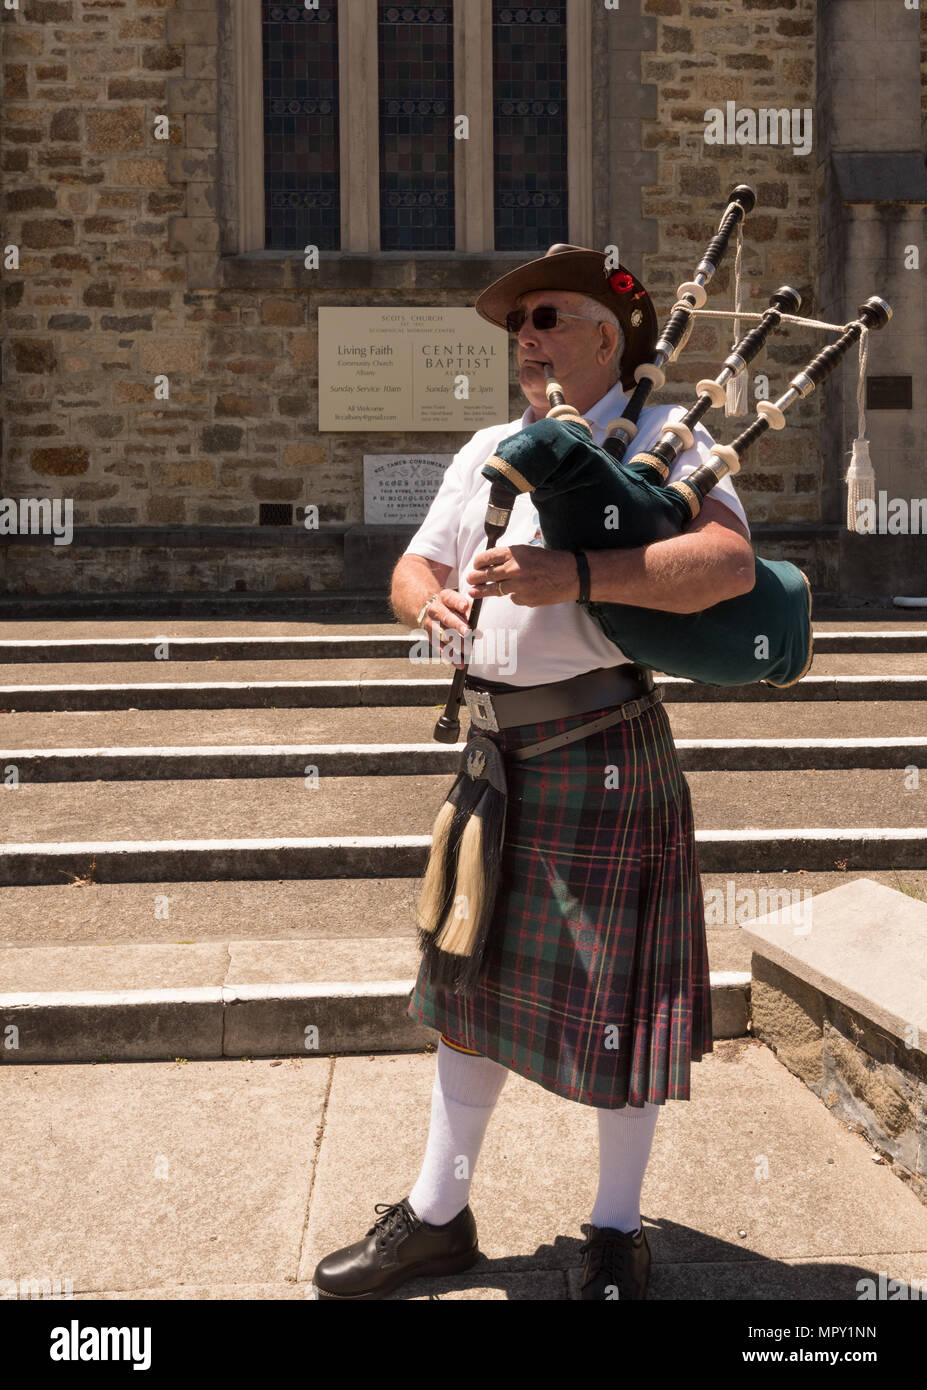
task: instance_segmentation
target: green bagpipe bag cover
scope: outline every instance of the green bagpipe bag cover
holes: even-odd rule
[[[811,592],[805,573],[791,563],[755,557],[755,585],[750,592],[719,603],[697,613],[680,614],[629,605],[594,602],[584,606],[606,635],[632,660],[645,667],[708,684],[731,686],[763,681],[776,686],[791,685],[807,672],[812,660]],[[565,420],[543,419],[503,441],[482,469],[483,476],[531,493],[538,512],[543,541],[549,549],[581,550],[635,548],[681,533],[692,518],[685,498],[674,489],[649,480],[654,471],[632,461],[625,466],[594,444],[583,426]]]

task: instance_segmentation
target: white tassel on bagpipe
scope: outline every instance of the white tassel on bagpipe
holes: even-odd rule
[[[725,407],[724,412],[726,417],[741,416],[749,413],[747,378],[746,372],[741,372],[727,381],[725,389]],[[742,310],[742,283],[743,221],[737,225],[734,275],[735,283],[734,311],[736,315],[733,328],[734,337],[732,345],[732,349],[739,340],[741,335],[740,314]]]
[[[859,352],[859,371],[857,389],[858,433],[852,445],[850,465],[845,478],[848,487],[847,500],[847,529],[852,532],[867,533],[871,528],[863,523],[864,515],[871,515],[875,502],[875,478],[870,456],[865,424],[865,383],[868,354],[868,329],[861,334]]]

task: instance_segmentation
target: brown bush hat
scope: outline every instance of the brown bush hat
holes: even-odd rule
[[[504,328],[508,313],[513,310],[520,295],[545,289],[578,292],[589,296],[612,310],[617,316],[625,337],[625,348],[621,361],[621,383],[626,391],[634,388],[634,369],[639,363],[651,361],[658,334],[656,314],[649,296],[640,281],[622,265],[610,271],[606,270],[604,254],[600,251],[564,244],[555,244],[544,255],[508,273],[489,286],[476,300],[474,308],[487,321]]]

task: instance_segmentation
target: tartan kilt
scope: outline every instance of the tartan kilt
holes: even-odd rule
[[[690,1063],[712,1051],[711,999],[703,901],[689,788],[680,768],[667,713],[661,702],[588,738],[518,763],[506,758],[508,802],[500,882],[483,972],[477,990],[467,998],[431,984],[423,960],[407,1009],[411,1017],[565,1098],[602,1108],[690,1099]],[[607,708],[490,733],[504,752],[567,731],[608,712]]]

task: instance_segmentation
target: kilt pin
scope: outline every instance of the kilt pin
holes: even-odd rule
[[[483,972],[475,992],[466,997],[434,985],[423,960],[409,1001],[409,1016],[439,1031],[450,1044],[486,1056],[558,1095],[594,1107],[615,1108],[690,1099],[690,1063],[713,1051],[710,983],[703,903],[689,787],[681,770],[666,710],[660,700],[635,715],[583,739],[523,761],[506,760],[508,804],[500,881]],[[604,708],[491,733],[503,753],[563,733],[608,712]]]

